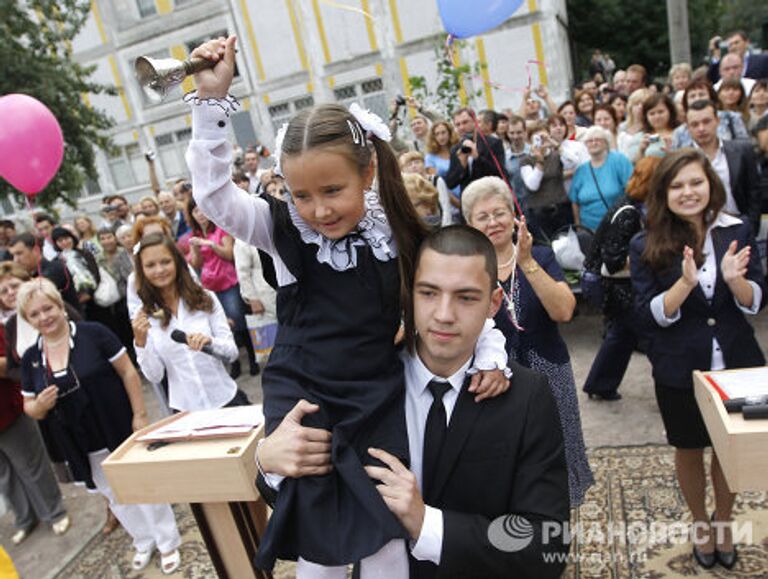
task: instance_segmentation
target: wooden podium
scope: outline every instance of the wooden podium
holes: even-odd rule
[[[165,418],[132,435],[103,462],[103,468],[119,503],[190,503],[199,528],[218,576],[223,579],[271,578],[271,574],[254,568],[252,562],[267,522],[267,508],[255,486],[257,471],[254,455],[258,440],[263,437],[263,425],[245,436],[204,440],[174,442],[153,450],[148,450],[148,443],[135,440],[142,435],[175,419],[178,415]]]
[[[735,492],[768,490],[768,419],[745,420],[741,413],[728,413],[718,392],[706,378],[710,375],[714,377],[723,373],[738,373],[740,369],[708,372],[694,371],[694,386],[695,396],[714,448],[731,491]]]

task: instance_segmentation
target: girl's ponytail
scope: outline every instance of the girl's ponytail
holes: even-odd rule
[[[412,351],[414,335],[414,328],[411,299],[418,253],[422,242],[427,235],[427,231],[407,194],[398,162],[389,144],[375,136],[370,137],[376,152],[377,162],[378,194],[397,244],[401,282],[401,302],[404,312],[406,346]]]

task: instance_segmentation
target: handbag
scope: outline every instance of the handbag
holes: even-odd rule
[[[108,307],[119,301],[121,297],[117,282],[113,276],[103,267],[99,265],[100,282],[94,293],[94,300],[97,305],[103,307]]]

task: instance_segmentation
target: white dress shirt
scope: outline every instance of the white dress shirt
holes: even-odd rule
[[[712,230],[717,227],[727,227],[742,223],[741,219],[726,214],[721,212],[707,230],[703,250],[705,260],[698,272],[698,283],[708,301],[712,300],[714,295],[717,273],[720,266],[717,262],[712,239]],[[662,327],[668,327],[677,322],[682,317],[679,309],[667,318],[664,313],[664,298],[667,292],[665,291],[653,298],[650,305],[652,314],[656,322]],[[754,281],[747,280],[753,289],[753,298],[751,307],[743,307],[734,296],[737,307],[746,314],[754,315],[758,313],[762,297],[762,290]],[[725,369],[725,361],[717,339],[713,336],[712,347],[712,352],[710,370],[720,370]]]
[[[169,407],[182,411],[190,411],[219,408],[230,402],[237,392],[237,384],[229,375],[224,365],[219,359],[205,353],[192,350],[187,345],[174,342],[171,338],[172,330],[179,329],[188,334],[201,333],[211,337],[213,351],[231,360],[235,360],[239,353],[224,311],[216,295],[212,292],[205,290],[213,300],[214,308],[211,313],[200,311],[189,311],[183,300],[179,301],[177,316],[172,317],[167,327],[163,328],[158,319],[150,318],[150,327],[145,347],[136,347],[138,365],[148,380],[155,383],[159,382],[167,371]]]
[[[446,379],[435,375],[426,367],[417,354],[411,355],[404,351],[401,355],[404,367],[406,390],[406,421],[408,433],[410,460],[410,469],[418,480],[419,489],[423,491],[423,449],[427,417],[433,401],[432,393],[427,388],[430,381],[435,380],[449,383],[451,387],[444,395],[442,401],[446,414],[447,424],[449,424],[460,392],[472,360],[468,359],[458,371]],[[430,561],[436,564],[440,564],[444,528],[442,511],[425,504],[425,513],[420,535],[412,548],[411,553],[417,560]]]
[[[728,165],[727,158],[724,152],[723,141],[718,138],[718,148],[715,157],[709,160],[713,168],[718,175],[725,189],[726,195],[726,201],[723,210],[736,217],[740,212],[734,198],[731,190],[730,171]],[[695,142],[694,140],[694,148],[700,148]]]

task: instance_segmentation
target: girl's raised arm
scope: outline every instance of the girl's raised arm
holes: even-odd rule
[[[272,220],[267,201],[250,195],[232,182],[232,152],[229,140],[231,120],[229,116],[237,107],[236,101],[227,95],[231,83],[234,66],[236,37],[221,38],[207,42],[194,50],[191,56],[205,58],[217,62],[216,67],[195,74],[195,79],[198,89],[197,95],[191,98],[193,136],[185,156],[192,179],[194,197],[204,214],[231,235],[275,255],[272,240]]]

